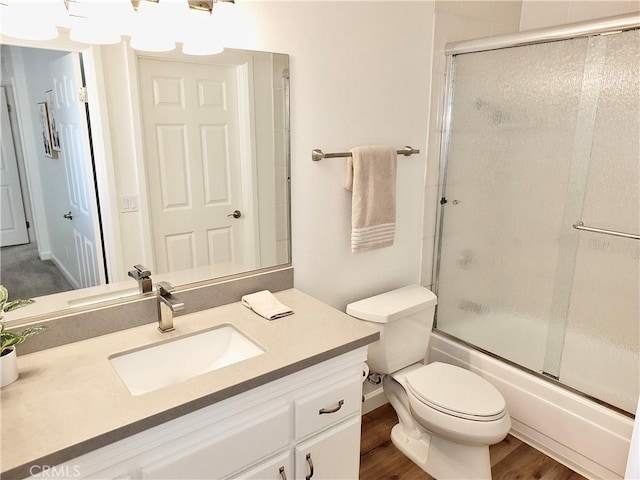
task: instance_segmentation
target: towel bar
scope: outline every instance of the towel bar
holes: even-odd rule
[[[640,235],[622,232],[603,229],[592,227],[585,226],[581,220],[573,224],[573,228],[580,230],[616,236],[638,240],[640,240]]]
[[[325,153],[320,149],[313,149],[312,152],[312,161],[319,161],[325,158],[331,158],[350,157],[353,155],[349,152],[329,153]],[[401,154],[407,156],[420,153],[420,149],[414,149],[410,146],[406,146],[403,148],[396,151],[399,156]]]

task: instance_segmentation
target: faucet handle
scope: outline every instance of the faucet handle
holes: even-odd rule
[[[148,277],[151,275],[151,271],[147,268],[142,265],[138,264],[139,265],[134,265],[134,268],[137,272],[140,277]]]
[[[140,280],[149,278],[151,274],[151,271],[145,267],[141,265],[134,265],[134,270],[132,270],[128,272],[128,276],[129,276],[137,280]]]
[[[156,284],[159,295],[164,295],[172,292],[176,289],[175,288],[172,284],[167,281],[161,281]]]
[[[151,271],[145,267],[141,265],[134,265],[134,269],[128,272],[128,276],[129,276],[136,280],[139,284],[141,293],[147,293],[152,291],[152,281],[150,277]]]

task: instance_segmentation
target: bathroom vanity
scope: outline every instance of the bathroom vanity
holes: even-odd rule
[[[2,478],[189,478],[228,479],[358,478],[362,366],[368,344],[378,339],[378,332],[350,317],[292,288],[275,294],[277,299],[292,308],[296,314],[269,322],[237,302],[175,318],[176,331],[161,335],[153,323],[19,357],[21,379],[2,390]],[[132,394],[109,361],[113,356],[202,332],[231,326],[259,347],[264,353],[139,395]]]

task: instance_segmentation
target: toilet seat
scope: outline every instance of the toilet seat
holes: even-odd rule
[[[388,376],[393,380],[385,384],[385,392],[389,391],[388,396],[402,398],[402,392],[390,393],[394,389],[394,382],[402,391],[406,399],[411,418],[427,432],[453,442],[468,445],[485,446],[500,442],[506,435],[511,427],[511,420],[502,395],[488,382],[478,375],[453,365],[436,362],[427,365],[413,364]]]
[[[493,385],[475,373],[453,365],[435,362],[413,370],[406,375],[405,380],[408,394],[425,405],[445,414],[472,421],[485,422],[495,421],[505,416],[506,412],[506,405],[503,397]]]

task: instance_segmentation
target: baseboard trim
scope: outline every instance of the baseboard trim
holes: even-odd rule
[[[72,286],[75,290],[81,288],[79,282],[71,274],[65,267],[62,262],[59,261],[56,256],[51,253],[49,260],[52,261],[65,278]]]

